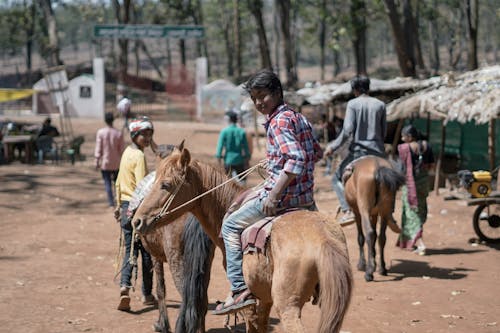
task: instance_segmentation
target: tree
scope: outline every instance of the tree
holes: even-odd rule
[[[367,10],[365,1],[361,0],[351,0],[351,4],[350,11],[351,9],[352,27],[353,34],[352,37],[352,41],[356,64],[356,72],[359,76],[361,74],[365,75],[367,74],[366,51],[366,38],[367,22],[366,24]]]
[[[286,81],[285,86],[289,88],[296,86],[298,79],[296,72],[294,60],[294,50],[295,50],[291,33],[291,21],[290,17],[291,7],[291,0],[276,0],[276,2],[280,16],[281,29],[281,33],[283,38],[283,50],[285,59]]]
[[[384,2],[391,26],[393,34],[394,44],[396,51],[401,72],[405,76],[409,76],[416,77],[415,62],[413,55],[411,40],[407,40],[400,19],[400,15],[398,11],[398,8],[393,0],[384,0]],[[403,0],[406,2],[409,0]]]
[[[57,34],[57,25],[56,18],[52,6],[51,0],[37,0],[42,10],[46,24],[48,40],[48,45],[46,45],[47,54],[46,61],[49,67],[61,65],[64,64],[60,58],[60,54],[59,41]]]
[[[118,75],[117,80],[118,85],[124,85],[125,79],[128,69],[128,39],[119,39],[118,43],[120,50],[118,61]],[[131,0],[123,0],[123,5],[117,0],[113,0],[113,5],[115,12],[115,17],[116,21],[120,24],[128,24],[130,21],[131,4]]]
[[[479,7],[478,0],[465,0],[465,9],[467,21],[466,24],[468,36],[468,51],[467,66],[469,70],[474,70],[478,68],[477,45],[478,24],[479,18]]]
[[[270,54],[270,50],[265,27],[262,12],[263,4],[262,0],[247,0],[247,5],[255,20],[257,27],[257,32],[259,45],[261,68],[272,68],[272,63]]]

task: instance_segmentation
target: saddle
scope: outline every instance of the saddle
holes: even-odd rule
[[[252,253],[265,253],[265,248],[270,237],[273,224],[277,221],[284,215],[290,212],[297,210],[299,208],[292,208],[279,212],[279,215],[266,217],[258,221],[244,230],[240,237],[243,254]],[[252,189],[248,189],[239,194],[231,205],[225,216],[226,217],[248,201],[256,197],[256,192]]]
[[[373,156],[375,155],[363,155],[365,156],[361,156],[355,159],[346,165],[342,174],[342,179],[341,177],[342,182],[344,185],[351,176],[353,174],[355,165],[358,161],[363,159],[367,157]]]

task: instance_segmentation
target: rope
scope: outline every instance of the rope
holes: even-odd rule
[[[171,210],[167,211],[167,210],[174,198],[177,193],[184,182],[184,180],[179,184],[174,192],[165,203],[159,213],[155,218],[154,221],[156,221],[168,214],[170,214],[201,198],[211,193],[230,182],[236,179],[245,178],[252,172],[259,167],[265,162],[261,161],[253,167],[251,167],[237,175],[227,180],[213,188],[197,196],[177,207]]]

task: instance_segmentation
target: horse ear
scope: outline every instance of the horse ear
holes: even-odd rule
[[[181,152],[181,156],[179,162],[181,169],[182,169],[186,170],[191,160],[191,158],[189,150],[185,149],[182,149]]]
[[[184,149],[184,145],[185,139],[183,139],[181,143],[180,143],[177,148],[180,152],[181,151]]]

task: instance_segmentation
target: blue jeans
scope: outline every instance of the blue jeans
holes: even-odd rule
[[[340,164],[337,169],[332,178],[332,187],[336,194],[340,205],[343,212],[350,210],[350,208],[345,198],[344,187],[342,181],[342,175],[346,166],[355,159],[354,155],[351,151]]]
[[[266,216],[263,211],[263,201],[258,197],[248,201],[237,210],[224,219],[221,232],[224,240],[226,255],[226,274],[231,286],[233,293],[247,289],[243,276],[242,265],[243,253],[242,253],[240,236],[244,229],[260,220]]]
[[[118,174],[118,170],[101,170],[102,177],[104,181],[106,193],[107,193],[108,202],[110,207],[114,207],[115,205],[113,190],[113,184],[116,180]]]
[[[131,287],[132,270],[133,268],[129,263],[131,244],[132,246],[132,234],[133,230],[129,219],[126,214],[129,204],[128,200],[121,203],[121,227],[124,235],[125,251],[122,265],[120,285],[122,287]],[[139,238],[134,245],[134,256],[138,259],[138,252],[141,251],[142,265],[142,276],[143,280],[142,287],[142,292],[144,296],[151,295],[153,278],[153,266],[151,256],[144,248]]]

